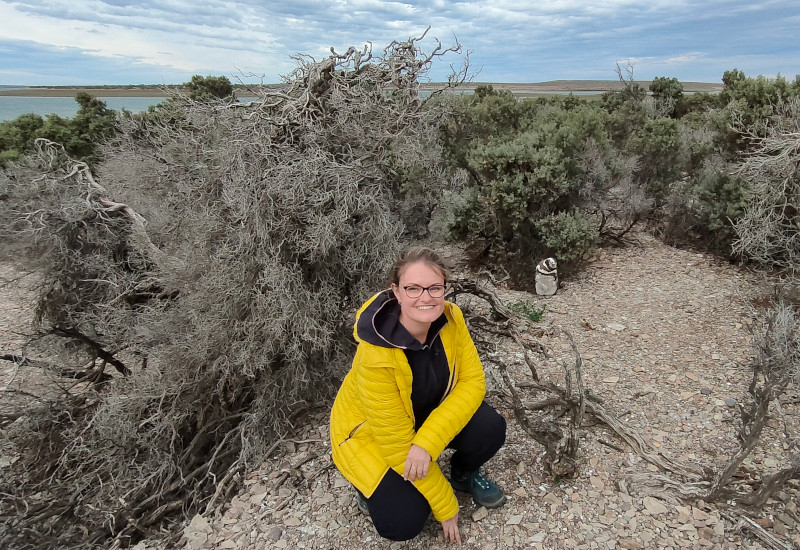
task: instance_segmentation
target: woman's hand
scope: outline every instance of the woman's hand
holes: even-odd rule
[[[429,453],[422,447],[412,444],[406,459],[403,476],[403,479],[413,482],[427,477],[431,457]]]
[[[458,511],[456,514],[451,518],[441,522],[445,542],[461,544],[461,540],[458,525]]]

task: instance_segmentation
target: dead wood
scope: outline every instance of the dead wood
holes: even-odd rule
[[[59,337],[54,363],[83,366],[73,370],[74,383],[59,385],[58,398],[40,409],[31,430],[18,425],[11,437],[23,457],[15,463],[17,482],[2,481],[0,546],[74,548],[107,544],[128,546],[183,519],[181,513],[218,510],[238,487],[248,466],[263,459],[274,442],[291,434],[299,415],[313,404],[328,402],[350,359],[348,320],[408,237],[426,235],[431,205],[449,180],[441,162],[438,126],[447,108],[427,108],[419,81],[442,55],[460,51],[460,45],[421,52],[418,37],[392,43],[381,53],[353,48],[320,61],[302,55],[282,90],[259,89],[260,100],[248,106],[192,101],[178,94],[146,116],[120,117],[120,135],[104,149],[104,160],[94,171],[66,156],[62,147],[45,140],[37,142],[37,154],[19,165],[15,176],[3,179],[0,235],[25,244],[27,268],[42,275],[34,321],[39,332]],[[464,81],[462,72],[449,80],[444,89]]]
[[[504,307],[494,291],[487,285],[459,281],[454,290],[455,297],[466,294],[479,298],[489,306],[490,313],[467,311],[468,318],[489,364],[495,365],[510,395],[514,415],[522,429],[543,447],[542,471],[557,478],[575,475],[578,433],[587,426],[583,422],[584,414],[593,417],[609,428],[640,457],[669,475],[648,473],[632,474],[618,480],[619,490],[645,495],[652,495],[676,504],[701,499],[707,502],[733,501],[750,510],[757,510],[790,480],[797,479],[800,472],[797,462],[759,481],[744,478],[737,473],[742,462],[759,441],[770,405],[785,389],[789,379],[785,376],[786,366],[778,368],[774,359],[797,357],[781,346],[794,341],[780,336],[762,339],[761,353],[750,389],[754,401],[749,409],[742,409],[741,447],[722,468],[716,470],[706,466],[676,460],[661,450],[656,450],[634,429],[622,422],[584,387],[581,375],[582,360],[577,346],[569,331],[555,325],[533,327],[535,334],[562,335],[568,339],[575,358],[571,365],[564,361],[564,379],[561,384],[540,379],[532,357],[543,350],[541,344],[532,345],[522,335],[530,325],[527,321]],[[496,346],[486,334],[504,337],[519,346],[532,374],[533,381],[514,382],[510,374],[508,364],[492,349]],[[786,323],[788,316],[784,315],[780,319],[767,322],[766,335],[787,330],[778,328],[780,322]],[[536,394],[542,393],[546,396],[530,403],[520,392],[521,387]],[[606,445],[621,451],[621,447],[602,441]],[[565,412],[570,421],[564,422]]]

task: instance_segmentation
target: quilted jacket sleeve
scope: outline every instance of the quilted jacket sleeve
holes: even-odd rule
[[[454,338],[453,349],[446,349],[447,354],[454,353],[454,375],[455,379],[453,388],[443,401],[429,416],[416,434],[413,442],[427,450],[435,461],[450,442],[467,424],[479,407],[485,396],[485,376],[477,351],[464,320],[463,314],[459,308],[452,303],[452,313],[455,333]]]

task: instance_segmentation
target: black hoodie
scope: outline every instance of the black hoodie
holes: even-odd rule
[[[399,348],[403,350],[409,362],[413,377],[412,384],[411,400],[415,418],[415,431],[419,429],[432,411],[440,404],[446,390],[449,378],[448,362],[439,333],[448,321],[444,313],[430,325],[425,343],[421,343],[408,332],[400,322],[400,306],[392,291],[388,290],[376,297],[359,318],[356,329],[359,338],[373,345],[390,348]]]

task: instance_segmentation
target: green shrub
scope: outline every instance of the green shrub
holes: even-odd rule
[[[5,166],[8,161],[17,159],[33,150],[35,139],[42,138],[58,143],[63,146],[68,154],[77,159],[94,165],[99,159],[97,153],[98,145],[115,134],[116,113],[106,107],[104,102],[84,92],[80,92],[74,97],[80,106],[76,116],[71,119],[52,114],[44,118],[35,114],[24,114],[11,121],[0,123],[0,167]]]
[[[455,168],[464,168],[471,176],[467,189],[460,194],[460,201],[453,209],[451,232],[458,238],[487,240],[497,260],[512,259],[521,271],[526,264],[530,269],[540,257],[555,255],[567,271],[583,258],[599,239],[600,221],[593,213],[610,205],[605,199],[615,191],[619,173],[606,129],[608,115],[600,108],[572,97],[521,102],[514,112],[519,120],[497,129],[497,133],[479,140],[466,137],[473,135],[465,125],[461,125],[463,141],[448,141],[452,153],[449,157]],[[466,114],[457,115],[462,122],[480,118],[485,111],[478,99],[464,106]],[[484,133],[486,126],[478,122],[476,133]]]
[[[546,305],[543,304],[539,306],[532,304],[528,301],[519,301],[510,304],[510,309],[515,312],[525,317],[534,322],[540,322],[546,310]]]
[[[569,271],[569,268],[579,264],[594,253],[599,240],[597,229],[597,221],[589,213],[576,209],[571,211],[551,214],[534,222],[537,232],[541,239],[542,251],[539,256],[552,256],[558,259],[560,271]]]

